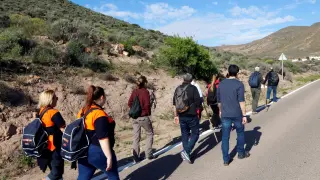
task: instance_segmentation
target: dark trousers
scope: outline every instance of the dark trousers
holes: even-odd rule
[[[199,138],[199,120],[197,116],[193,116],[195,117],[179,117],[180,127],[181,128],[182,140],[183,147],[185,151],[188,155],[190,155],[196,143]]]
[[[261,89],[257,88],[251,88],[252,98],[252,112],[256,112],[257,110],[259,100],[261,92]]]
[[[108,171],[106,171],[107,165],[107,159],[102,150],[101,147],[94,145],[90,144],[88,151],[88,156],[87,158],[83,158],[78,160],[78,172],[79,170],[78,180],[90,180],[93,176],[97,168],[103,172],[107,175],[109,180],[119,180],[119,176],[116,156],[113,150],[112,151],[112,169]]]
[[[213,112],[213,114],[210,120],[211,123],[213,127],[218,127],[221,123],[221,121],[219,113],[220,112],[219,109],[218,105],[210,105],[211,108]]]

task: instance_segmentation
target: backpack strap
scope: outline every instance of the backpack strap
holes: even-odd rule
[[[53,108],[49,107],[46,107],[42,112],[37,114],[37,118],[39,118],[42,122],[42,118],[47,111]]]
[[[101,108],[92,108],[90,109],[83,115],[82,116],[84,120],[87,116],[88,115],[93,111],[95,110],[99,110]]]

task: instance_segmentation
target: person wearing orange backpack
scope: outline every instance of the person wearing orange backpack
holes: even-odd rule
[[[117,158],[113,149],[115,142],[115,135],[114,131],[116,125],[114,120],[110,117],[107,114],[103,109],[103,106],[106,102],[106,96],[103,88],[100,87],[90,86],[88,90],[86,104],[80,111],[78,114],[78,118],[83,117],[84,114],[90,110],[91,112],[86,116],[85,121],[85,126],[87,135],[90,140],[90,144],[88,150],[88,154],[87,158],[82,158],[78,160],[78,172],[79,170],[78,180],[88,180],[92,178],[96,170],[99,169],[107,175],[109,180],[119,180],[119,176],[117,164]]]
[[[43,180],[62,180],[63,178],[62,176],[64,172],[64,161],[60,154],[61,145],[62,133],[66,124],[64,120],[58,110],[54,109],[57,104],[58,98],[53,90],[48,90],[41,93],[39,99],[39,104],[40,110],[38,116],[41,114],[41,121],[45,130],[48,135],[48,149],[43,152],[42,156],[37,158],[37,162],[41,170],[45,173],[47,166],[51,170],[47,177],[43,178]]]

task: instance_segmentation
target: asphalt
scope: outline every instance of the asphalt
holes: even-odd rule
[[[182,149],[181,146],[175,148],[151,161],[144,161],[130,168],[124,170],[120,173],[121,179],[142,180],[172,179],[175,180],[209,180],[213,179],[226,180],[232,179],[247,180],[320,180],[320,134],[319,130],[320,126],[320,80],[291,95],[281,99],[256,115],[250,117],[251,122],[245,126],[246,148],[252,154],[249,158],[242,160],[237,159],[237,155],[233,149],[236,144],[236,135],[235,131],[232,132],[230,140],[230,153],[235,157],[231,164],[227,167],[223,166],[221,147],[221,134],[217,133],[219,142],[217,143],[212,133],[202,137],[198,142],[193,152],[196,159],[192,165],[182,161],[179,153]],[[257,146],[253,145],[258,141]]]

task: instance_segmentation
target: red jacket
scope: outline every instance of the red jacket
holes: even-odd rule
[[[142,89],[137,89],[133,91],[130,97],[128,102],[128,106],[131,108],[134,99],[138,94],[138,96],[142,110],[141,116],[139,117],[149,116],[151,115],[151,111],[150,96],[149,91],[145,88],[140,88]]]

